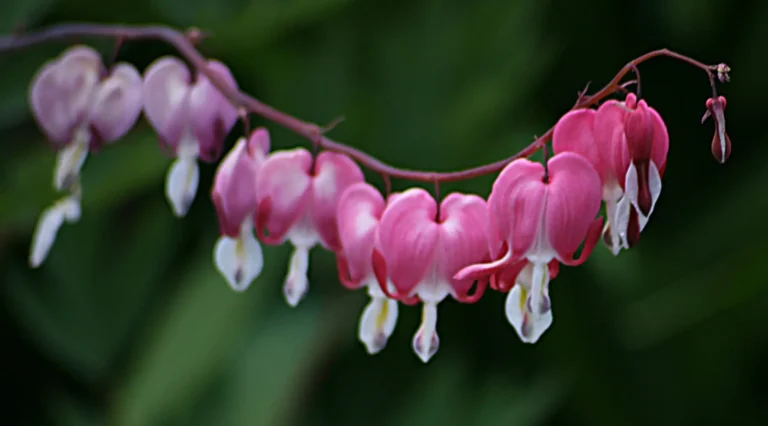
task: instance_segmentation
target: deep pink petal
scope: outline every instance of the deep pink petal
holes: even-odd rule
[[[602,162],[611,173],[609,180],[612,178],[623,187],[625,175],[630,163],[629,153],[627,148],[624,126],[625,117],[628,113],[628,109],[619,102],[612,100],[604,103],[598,108],[594,120],[594,134],[596,145]],[[603,182],[607,183],[604,178]]]
[[[238,237],[242,222],[256,211],[257,204],[256,183],[259,165],[247,150],[245,138],[238,140],[235,146],[220,164],[215,177],[212,195],[213,201],[216,206],[220,227],[224,234],[233,237]]]
[[[271,140],[269,132],[266,128],[262,127],[254,129],[249,137],[247,147],[250,154],[255,158],[260,158],[264,159],[270,150]]]
[[[551,248],[555,250],[559,258],[570,258],[585,238],[588,230],[600,208],[602,199],[602,189],[599,175],[588,161],[583,157],[574,153],[567,152],[556,155],[549,160],[550,183],[548,187],[545,224],[545,232]]]
[[[273,240],[283,240],[287,233],[309,206],[311,202],[311,178],[309,174],[312,161],[312,154],[302,147],[291,150],[273,152],[262,165],[258,172],[256,190],[259,207],[264,217],[260,220]],[[269,207],[268,212],[264,214],[262,204]]]
[[[579,109],[567,113],[559,120],[555,126],[552,138],[552,146],[555,154],[563,152],[574,152],[583,156],[593,165],[600,175],[602,181],[607,183],[613,171],[610,167],[610,163],[604,162],[597,143],[594,136],[594,123],[596,111],[592,109]]]
[[[70,143],[78,127],[84,125],[88,117],[92,97],[99,80],[102,65],[100,55],[89,47],[77,46],[67,50],[59,57],[46,63],[35,76],[31,85],[29,100],[33,115],[36,121],[51,142],[58,146]]]
[[[586,236],[582,250],[578,258],[573,258],[573,253],[569,256],[561,258],[560,261],[569,266],[577,266],[583,264],[588,259],[597,243],[600,239],[604,225],[604,219],[602,216],[593,221],[588,230]],[[559,269],[559,261],[556,259],[549,263],[550,273],[550,279],[554,279]],[[555,275],[553,275],[553,270],[554,268]]]
[[[193,131],[200,145],[200,157],[203,161],[212,162],[219,157],[225,139],[237,120],[238,114],[236,109],[228,99],[217,90],[205,75],[199,73],[190,93],[190,114]],[[229,69],[219,61],[212,60],[207,64],[211,70],[225,80],[230,87],[234,88],[238,87]]]
[[[354,290],[359,288],[367,282],[362,279],[355,280],[350,277],[350,273],[347,259],[342,252],[336,252],[335,255],[336,259],[337,273],[339,280],[343,286],[351,290]],[[369,262],[372,270],[372,262],[369,258]]]
[[[467,280],[480,280],[487,279],[495,274],[499,271],[507,267],[517,259],[505,243],[503,246],[504,250],[496,257],[490,261],[477,263],[466,266],[455,273],[453,277],[454,280],[462,281]]]
[[[354,281],[359,281],[364,279],[372,273],[371,257],[374,249],[376,231],[380,219],[385,207],[385,203],[383,197],[377,189],[367,183],[361,182],[350,186],[343,192],[338,201],[337,221],[341,250],[349,272],[349,278]]]
[[[339,198],[344,190],[351,185],[364,181],[362,172],[357,164],[347,156],[329,151],[323,151],[316,157],[315,174],[312,180],[312,204],[311,213],[313,223],[323,245],[333,252],[340,248],[337,224],[337,210]]]
[[[494,183],[488,202],[490,226],[498,232],[499,237],[509,244],[515,257],[521,255],[528,251],[536,239],[543,212],[544,200],[546,185],[542,180],[544,176],[544,168],[541,164],[524,159],[519,159],[512,162],[503,169]]]
[[[174,151],[189,123],[188,104],[191,76],[188,68],[181,60],[175,57],[167,56],[155,60],[145,71],[143,82],[143,96],[145,116],[157,133],[162,144],[166,145]]]
[[[378,230],[379,249],[386,263],[387,273],[392,282],[400,294],[407,296],[413,291],[414,287],[422,281],[428,269],[433,268],[440,231],[436,222],[437,204],[433,197],[425,190],[418,188],[413,188],[403,192],[396,200],[387,206],[382,216]]]
[[[115,67],[107,78],[101,81],[96,90],[94,102],[91,107],[91,114],[90,123],[101,141],[111,142],[121,138],[134,126],[141,112],[143,104],[143,86],[140,74],[132,64],[120,63]]]
[[[451,283],[454,297],[467,294],[474,283],[475,279],[466,279],[460,280],[454,279],[454,275],[465,267],[473,264],[490,261],[490,256],[486,233],[488,222],[487,206],[485,200],[476,195],[468,195],[457,193],[452,193],[445,197],[440,206],[440,222],[439,233],[440,237],[437,256],[439,280],[445,280]]]
[[[515,285],[518,276],[523,269],[530,261],[524,258],[511,263],[506,267],[500,270],[492,276],[490,284],[493,289],[502,292],[507,292]]]
[[[667,128],[659,113],[654,108],[649,108],[648,110],[652,117],[654,129],[654,137],[651,156],[651,160],[655,163],[662,176],[665,168],[669,147],[669,137]]]

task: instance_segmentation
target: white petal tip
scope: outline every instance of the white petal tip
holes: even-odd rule
[[[76,185],[79,180],[80,172],[88,154],[88,142],[90,139],[88,132],[78,131],[74,138],[74,140],[58,152],[57,157],[54,175],[54,188],[58,191],[64,191],[69,189]]]
[[[218,239],[214,249],[214,262],[218,270],[235,292],[244,292],[260,274],[263,268],[263,255],[261,247],[251,232],[250,227],[246,227],[239,238],[234,238],[223,236]]]
[[[292,282],[287,282],[284,286],[283,291],[287,304],[291,307],[296,307],[303,299],[306,293],[306,289],[300,289]]]
[[[166,182],[166,195],[173,212],[176,217],[181,218],[185,217],[194,201],[199,183],[199,169],[196,158],[185,157],[177,158],[171,166],[167,175]]]
[[[379,352],[385,348],[389,338],[392,334],[396,324],[398,313],[398,303],[385,297],[376,295],[371,298],[371,300],[364,310],[360,320],[358,337],[365,347],[368,354],[373,355]]]
[[[362,341],[362,342],[366,349],[366,352],[370,355],[375,355],[382,351],[386,347],[388,339],[387,335],[383,333],[378,333],[369,340]]]
[[[425,340],[420,338],[418,334],[414,339],[413,346],[414,351],[418,357],[423,363],[427,363],[433,358],[437,351],[439,347],[439,340],[436,333],[434,335],[430,342],[421,343],[420,340]]]
[[[535,314],[530,312],[526,309],[527,293],[520,285],[515,285],[509,293],[506,301],[505,312],[508,320],[515,330],[523,343],[531,344],[536,343],[550,326],[553,319],[551,308],[543,313]]]
[[[283,288],[284,296],[289,306],[296,307],[306,294],[309,286],[307,275],[309,263],[309,247],[295,247],[289,263],[288,273]]]
[[[40,267],[47,257],[57,236],[58,231],[65,222],[73,223],[80,219],[80,210],[79,199],[72,197],[65,197],[57,202],[42,213],[40,217],[32,238],[32,243],[30,248],[29,263],[30,267],[35,268]]]
[[[436,353],[439,347],[439,338],[436,331],[437,317],[437,307],[435,303],[424,303],[422,307],[422,324],[412,340],[413,349],[416,354],[423,363],[428,363]]]

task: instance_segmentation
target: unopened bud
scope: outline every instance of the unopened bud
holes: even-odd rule
[[[654,133],[653,121],[645,101],[639,101],[636,109],[628,114],[625,124],[625,129],[627,142],[632,160],[646,162],[650,160],[652,149]]]
[[[729,157],[731,152],[731,142],[726,130],[724,111],[726,106],[726,98],[722,96],[718,96],[720,97],[707,99],[706,104],[707,110],[702,118],[702,123],[711,116],[715,119],[715,133],[712,140],[711,147],[712,154],[719,163],[725,163]]]
[[[731,68],[727,65],[724,63],[720,63],[722,64],[718,64],[715,68],[717,74],[718,80],[722,83],[728,82],[730,81],[730,77],[728,73],[730,72]]]

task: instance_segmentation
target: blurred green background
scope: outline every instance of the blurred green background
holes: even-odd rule
[[[337,282],[332,256],[317,249],[312,254],[309,297],[294,310],[286,306],[280,289],[290,248],[266,248],[266,270],[245,294],[235,294],[217,274],[211,259],[218,226],[208,196],[214,165],[204,165],[200,193],[187,219],[175,220],[163,196],[163,179],[170,160],[162,155],[145,121],[119,143],[88,159],[85,167],[83,216],[78,224],[64,226],[44,267],[30,271],[26,262],[31,234],[39,213],[55,198],[50,184],[54,157],[31,119],[25,96],[34,70],[67,45],[60,42],[0,57],[0,313],[2,425],[341,425],[768,425],[768,288],[762,267],[768,254],[766,211],[768,135],[764,130],[768,33],[768,1],[662,0],[619,2],[604,0],[373,1],[349,0],[11,0],[0,3],[0,32],[7,33],[21,23],[31,28],[72,20],[200,26],[213,34],[200,50],[227,63],[245,91],[287,112],[322,125],[343,114],[347,119],[331,134],[391,163],[410,168],[453,170],[502,158],[520,149],[554,123],[590,79],[597,90],[627,61],[651,49],[669,47],[709,63],[728,62],[734,80],[720,89],[728,98],[728,129],[735,148],[726,166],[717,165],[709,151],[714,123],[698,124],[710,91],[704,73],[663,57],[641,66],[643,95],[667,120],[671,145],[663,195],[639,246],[615,259],[601,245],[583,267],[563,269],[551,287],[556,322],[536,346],[522,345],[503,315],[504,295],[490,292],[475,306],[446,301],[440,306],[440,352],[425,366],[411,351],[410,340],[420,321],[418,308],[402,308],[399,324],[386,350],[370,357],[356,339],[357,319],[368,297],[362,292],[348,292]],[[129,42],[119,54],[143,70],[152,59],[172,51],[161,42]],[[276,149],[306,144],[297,137],[270,124]],[[492,176],[445,187],[488,195]],[[91,44],[111,56],[112,42],[101,40]],[[396,180],[396,190],[411,185]]]

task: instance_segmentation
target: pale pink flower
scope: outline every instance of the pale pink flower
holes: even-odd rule
[[[342,247],[339,239],[336,216],[339,197],[348,186],[363,181],[363,174],[355,162],[345,155],[326,151],[319,153],[315,159],[307,149],[299,148],[291,150],[273,152],[260,168],[257,179],[258,208],[256,218],[256,232],[262,242],[273,245],[289,240],[294,247],[284,285],[284,294],[289,305],[296,306],[308,289],[309,250],[319,243],[328,250],[337,251]]]

